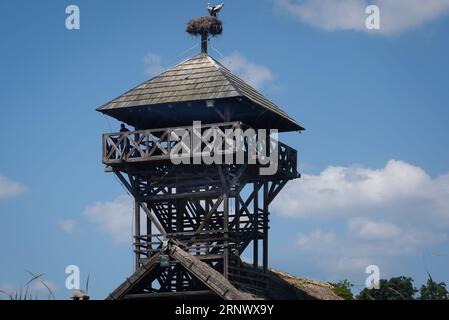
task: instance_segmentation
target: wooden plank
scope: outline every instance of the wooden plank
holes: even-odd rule
[[[203,299],[216,297],[215,293],[210,290],[202,290],[198,291],[191,291],[169,292],[159,292],[151,293],[129,294],[123,297],[124,300],[148,300],[173,299],[181,300],[194,299]]]
[[[259,245],[258,247],[259,242],[256,236],[253,241],[253,262],[254,268],[258,269],[259,257]],[[259,186],[258,182],[254,182],[254,198],[253,207],[254,211],[253,215],[257,214],[259,209]],[[256,228],[256,224],[254,220],[253,219],[253,224],[254,228]]]
[[[134,216],[135,222],[135,237],[140,237],[141,233],[140,226],[141,228],[140,221],[140,205],[137,200],[134,204],[135,214],[135,218]],[[139,269],[140,265],[140,260],[139,262],[140,256],[139,252],[138,254],[137,252],[135,255],[135,269],[136,271]]]
[[[221,274],[207,264],[192,256],[187,253],[179,247],[175,245],[171,245],[170,254],[172,257],[197,278],[220,297],[225,300],[255,300],[252,296],[238,290]]]

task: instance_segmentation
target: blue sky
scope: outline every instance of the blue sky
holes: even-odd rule
[[[268,0],[264,1],[227,1],[221,16],[224,22],[224,35],[212,41],[211,55],[223,61],[274,101],[308,130],[303,133],[282,134],[282,140],[300,151],[300,170],[305,177],[290,184],[272,210],[270,263],[273,267],[299,276],[329,281],[347,278],[359,285],[364,283],[366,264],[378,264],[383,277],[410,275],[419,286],[426,278],[427,268],[436,280],[448,283],[449,175],[448,129],[449,125],[449,85],[448,1],[392,1],[393,5],[386,1],[342,0],[299,1]],[[2,148],[0,159],[0,289],[13,289],[28,280],[25,270],[43,273],[58,297],[64,299],[71,294],[64,287],[66,266],[72,264],[80,266],[82,282],[91,274],[90,292],[93,298],[102,299],[133,271],[133,259],[127,235],[131,233],[131,214],[123,190],[111,175],[105,174],[101,162],[101,133],[117,130],[118,123],[95,112],[95,108],[150,77],[154,73],[198,53],[198,47],[186,52],[199,42],[184,32],[186,21],[205,13],[206,1],[58,1],[2,1],[0,68],[0,141]],[[377,3],[381,9],[381,30],[368,32],[361,26],[366,16],[359,10],[369,3]],[[70,4],[77,4],[81,11],[81,30],[69,31],[65,28],[65,9]],[[353,11],[354,22],[344,16]],[[113,221],[107,221],[105,211],[109,211]]]

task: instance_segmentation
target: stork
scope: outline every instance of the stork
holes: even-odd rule
[[[210,15],[214,17],[217,17],[217,14],[221,11],[224,6],[224,3],[211,7],[210,4],[209,2],[207,8]]]

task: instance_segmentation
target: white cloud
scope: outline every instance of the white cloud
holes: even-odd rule
[[[347,231],[340,234],[331,231],[327,232],[318,229],[308,234],[298,234],[296,241],[296,247],[298,251],[310,254],[309,259],[329,276],[346,277],[356,274],[363,274],[366,267],[372,264],[378,265],[383,270],[387,269],[402,257],[420,255],[426,247],[447,241],[447,236],[443,233],[434,233],[429,230],[412,229],[402,230],[399,226],[389,223],[379,222],[363,218],[355,218],[359,221],[349,220]],[[384,226],[387,230],[381,230]]]
[[[342,234],[338,234],[334,232],[326,232],[318,229],[308,234],[299,234],[296,240],[296,249],[303,255],[307,253],[307,259],[323,272],[330,278],[337,279],[356,277],[364,274],[366,267],[373,264],[379,266],[382,273],[390,271],[396,267],[401,268],[395,272],[404,272],[403,267],[400,263],[401,257],[414,256],[420,256],[425,248],[434,245],[446,242],[448,237],[443,233],[435,234],[427,230],[407,230],[401,233],[395,233],[401,228],[390,224],[390,227],[394,229],[394,233],[389,232],[386,237],[383,233],[370,234],[369,237],[360,237],[360,230],[350,228],[348,232]],[[383,223],[367,220],[367,224],[382,225]]]
[[[449,0],[375,0],[371,1],[361,0],[305,0],[301,1],[289,0],[275,0],[282,8],[298,17],[303,21],[311,25],[328,31],[341,30],[351,30],[367,32],[373,32],[365,28],[365,21],[366,17],[365,8],[372,3],[380,7],[380,12],[381,30],[375,31],[384,34],[395,34],[409,30],[435,20],[449,12]]]
[[[366,3],[362,0],[306,0],[301,2],[290,0],[277,0],[278,4],[287,11],[295,15],[305,22],[312,25],[329,31],[341,29],[344,30],[363,30],[366,15],[365,12]]]
[[[391,239],[400,235],[402,231],[399,227],[391,223],[383,222],[377,222],[364,218],[353,218],[349,220],[348,227],[350,231],[354,233],[358,238],[370,240],[373,239]]]
[[[226,67],[238,75],[244,80],[254,87],[258,89],[263,88],[267,84],[273,81],[275,77],[271,70],[265,66],[257,64],[248,60],[245,56],[238,52],[233,52],[232,54],[221,59],[221,63]]]
[[[109,234],[115,243],[128,243],[131,241],[132,231],[133,200],[128,196],[121,196],[110,202],[98,202],[89,206],[85,209],[84,214],[91,222],[98,224],[99,230],[100,232]]]
[[[15,197],[20,195],[27,191],[27,187],[22,184],[18,182],[13,181],[4,176],[0,175],[0,199],[3,199]]]
[[[318,175],[305,175],[300,179],[290,182],[273,203],[273,211],[287,218],[307,218],[309,222],[320,221],[320,227],[307,234],[299,234],[296,239],[296,249],[307,254],[309,258],[329,275],[336,274],[343,276],[356,270],[361,275],[368,264],[376,264],[385,269],[398,262],[398,258],[408,256],[418,256],[431,247],[448,241],[449,217],[449,174],[445,174],[433,179],[422,169],[402,161],[390,160],[383,169],[364,168],[359,166],[343,167],[328,167]],[[323,230],[324,221],[329,221],[328,230]]]
[[[145,73],[150,76],[154,76],[158,75],[164,71],[165,69],[162,65],[162,57],[154,53],[148,52],[144,58],[145,69]]]
[[[77,222],[73,219],[63,219],[57,221],[57,224],[61,230],[65,233],[69,234],[73,234],[76,231],[77,227]]]
[[[439,223],[449,224],[449,173],[433,179],[422,169],[402,161],[390,160],[384,168],[378,170],[356,166],[348,167],[337,167],[331,166],[322,171],[319,175],[310,175],[304,174],[302,178],[291,182],[277,198],[274,203],[275,210],[283,216],[294,217],[333,217],[350,216],[362,212],[369,215],[374,215],[383,213],[415,215],[421,215],[425,213],[428,217],[431,215],[438,219]]]

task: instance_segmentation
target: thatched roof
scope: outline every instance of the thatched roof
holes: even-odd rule
[[[328,283],[295,277],[287,273],[271,269],[270,272],[272,279],[273,280],[287,283],[289,286],[297,291],[297,294],[305,299],[322,300],[343,300],[340,296],[336,295],[333,291],[333,286]]]

